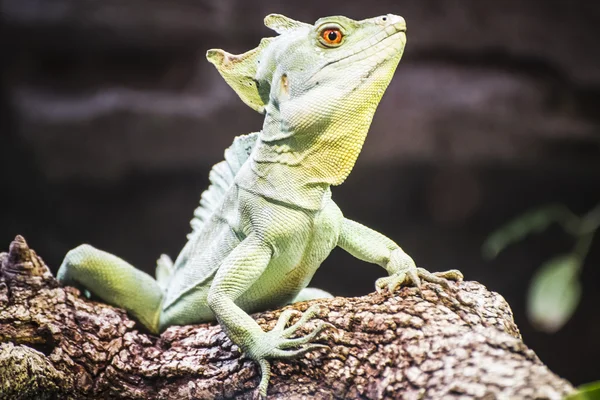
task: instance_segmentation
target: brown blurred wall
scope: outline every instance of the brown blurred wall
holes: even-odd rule
[[[587,0],[442,0],[325,2],[313,0],[300,1],[105,0],[101,2],[74,0],[0,0],[0,199],[0,249],[5,249],[16,233],[23,234],[53,268],[57,268],[65,252],[83,241],[117,254],[149,272],[161,251],[175,256],[183,244],[191,214],[207,181],[207,172],[236,135],[261,129],[261,117],[240,102],[203,57],[208,48],[219,47],[235,53],[253,48],[262,36],[274,34],[261,25],[265,14],[277,12],[309,23],[324,15],[340,14],[359,19],[387,13],[403,14],[408,24],[408,43],[404,58],[375,118],[363,152],[349,181],[333,191],[337,202],[346,214],[393,237],[422,265],[433,270],[461,268],[468,279],[477,279],[508,298],[526,341],[552,369],[577,384],[599,378],[600,298],[600,246],[597,238],[584,271],[584,292],[581,306],[570,323],[554,336],[536,332],[524,318],[525,290],[534,270],[548,257],[571,248],[572,242],[558,228],[513,247],[492,263],[481,260],[481,242],[495,228],[518,213],[549,202],[562,202],[577,212],[585,212],[600,200],[600,3]],[[342,296],[370,292],[374,280],[385,272],[336,250],[315,277],[315,284]]]

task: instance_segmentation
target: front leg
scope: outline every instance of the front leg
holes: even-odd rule
[[[345,218],[342,224],[342,230],[337,244],[358,259],[379,265],[388,271],[389,276],[381,278],[376,281],[376,287],[379,292],[386,288],[392,293],[398,286],[407,283],[412,283],[420,289],[421,279],[448,287],[447,279],[462,280],[463,276],[457,269],[433,274],[422,268],[418,268],[412,258],[407,254],[393,241],[380,233],[369,228],[359,223]]]
[[[216,274],[208,294],[208,304],[222,327],[230,339],[242,349],[247,356],[257,362],[261,369],[261,381],[259,387],[259,393],[262,397],[266,397],[270,373],[270,366],[268,360],[274,358],[285,359],[298,357],[309,351],[327,346],[310,343],[321,331],[332,325],[322,322],[309,334],[299,338],[290,338],[299,328],[317,313],[318,308],[312,307],[305,312],[299,321],[290,327],[285,327],[292,316],[290,310],[282,313],[274,329],[265,333],[256,322],[242,309],[235,302],[242,294],[246,293],[261,276],[269,265],[273,252],[270,246],[258,238],[256,234],[251,234],[238,245],[223,262]]]

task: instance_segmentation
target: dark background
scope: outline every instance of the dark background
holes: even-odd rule
[[[382,102],[356,168],[344,185],[334,189],[334,197],[346,215],[381,231],[397,241],[419,264],[433,271],[459,267],[468,279],[477,280],[507,297],[526,342],[556,372],[576,384],[600,379],[600,290],[600,238],[595,241],[582,273],[583,301],[570,322],[556,334],[537,333],[525,318],[525,292],[534,270],[551,256],[571,249],[574,242],[557,227],[510,248],[492,263],[482,260],[481,243],[499,225],[522,212],[550,202],[562,202],[578,213],[587,211],[600,201],[600,2],[587,0],[447,0],[334,2],[311,0],[290,2],[233,0],[210,1],[206,0],[0,0],[0,66],[0,248],[5,250],[16,234],[22,234],[54,270],[68,250],[84,241],[116,254],[150,272],[160,252],[176,256],[190,230],[188,222],[206,184],[208,172],[235,136],[261,128],[261,116],[244,105],[203,58],[207,48],[220,47],[237,54],[254,47],[262,36],[273,35],[261,23],[266,14],[276,12],[310,23],[323,15],[340,14],[359,19],[390,13],[404,15],[408,24],[408,43],[404,58]],[[386,272],[336,250],[317,273],[313,284],[344,297],[372,292],[374,280]]]

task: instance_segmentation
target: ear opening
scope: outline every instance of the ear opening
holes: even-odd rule
[[[209,62],[213,64],[224,79],[229,85],[238,95],[243,102],[253,109],[260,113],[264,113],[265,104],[260,95],[255,77],[258,65],[259,58],[264,48],[275,38],[264,38],[256,48],[239,55],[234,55],[220,49],[214,49],[208,50],[206,56]]]

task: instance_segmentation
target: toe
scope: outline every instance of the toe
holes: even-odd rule
[[[320,344],[307,344],[298,349],[290,350],[278,349],[274,352],[273,357],[281,359],[297,358],[311,351],[321,349],[330,349],[330,347],[326,345]]]
[[[316,315],[317,315],[320,309],[320,305],[312,305],[304,312],[299,320],[291,326],[287,328],[282,331],[282,337],[289,337],[307,322]]]
[[[329,323],[325,322],[320,322],[318,326],[310,333],[304,336],[298,338],[290,339],[285,340],[279,347],[283,349],[291,348],[306,344],[312,341],[316,336],[322,332],[327,329],[335,329],[335,326]]]
[[[283,311],[280,316],[275,327],[274,326],[273,331],[283,331],[285,327],[288,323],[291,318],[295,313],[295,310],[290,309],[286,309],[288,310]]]
[[[451,287],[446,279],[440,276],[433,274],[426,270],[422,268],[418,268],[418,275],[424,280],[433,283],[438,284],[446,288],[447,288]]]

